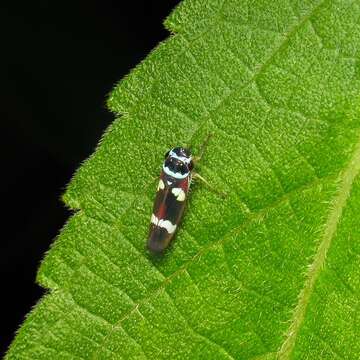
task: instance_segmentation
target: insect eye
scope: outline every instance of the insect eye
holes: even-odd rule
[[[167,151],[164,156],[164,160],[165,158],[166,160],[169,155],[170,151]]]
[[[189,170],[188,166],[184,164],[181,164],[180,167],[180,171],[182,174],[186,174]]]

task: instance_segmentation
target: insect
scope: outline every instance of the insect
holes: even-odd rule
[[[183,213],[192,177],[192,172],[194,165],[193,159],[189,149],[181,147],[176,147],[166,153],[159,181],[151,219],[148,243],[148,249],[153,252],[160,253],[166,249],[174,235]]]
[[[200,153],[198,157],[193,158],[189,149],[182,147],[176,147],[166,153],[157,189],[151,220],[148,242],[148,249],[154,253],[161,253],[166,249],[174,235],[182,217],[184,210],[192,178],[197,178],[204,182],[211,187],[203,177],[193,171],[194,167],[194,162],[198,162],[201,158],[203,154],[208,141],[211,135],[209,135],[203,144]],[[223,194],[215,189],[213,189],[222,196]]]

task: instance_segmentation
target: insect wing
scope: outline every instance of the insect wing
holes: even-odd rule
[[[184,209],[189,187],[189,177],[180,180],[170,179],[162,172],[159,182],[154,205],[149,234],[148,247],[152,252],[162,252],[169,244],[175,233],[177,227],[181,219]]]

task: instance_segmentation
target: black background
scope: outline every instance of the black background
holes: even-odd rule
[[[115,84],[154,48],[157,43],[169,35],[161,23],[178,2],[174,0],[146,1],[100,1],[74,2],[40,1],[35,0],[26,2],[4,1],[0,4],[1,118],[1,150],[1,217],[0,266],[1,272],[0,337],[0,357],[4,353],[25,316],[45,291],[35,284],[36,270],[47,249],[70,214],[61,202],[60,197],[74,172],[81,162],[91,154],[102,133],[114,117],[105,107],[105,99]]]

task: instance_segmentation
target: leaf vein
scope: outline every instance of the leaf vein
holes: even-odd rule
[[[353,183],[360,170],[360,138],[354,150],[353,155],[345,169],[339,174],[338,181],[338,188],[337,193],[332,202],[332,206],[323,230],[323,235],[308,271],[306,275],[305,285],[300,292],[297,303],[295,307],[290,326],[287,331],[283,342],[278,352],[278,358],[282,360],[289,359],[295,346],[296,341],[302,324],[305,318],[307,308],[317,280],[326,262],[326,257],[332,241],[336,234],[338,224],[340,220],[350,194]]]

